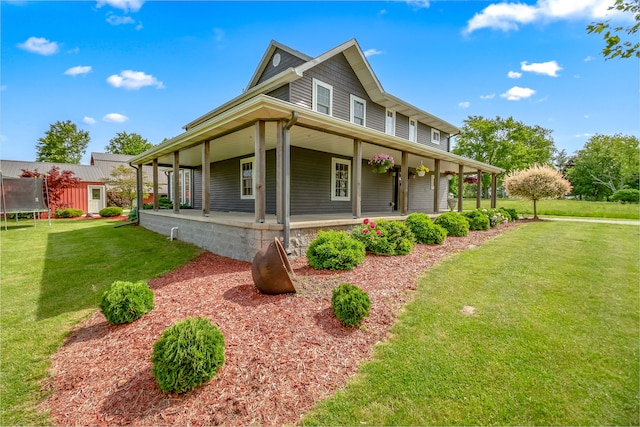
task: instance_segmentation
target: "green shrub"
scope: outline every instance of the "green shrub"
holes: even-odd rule
[[[510,221],[514,221],[519,220],[519,217],[515,208],[507,208],[501,207],[500,210],[509,214],[509,217]]]
[[[507,220],[507,222],[513,221],[513,219],[510,212],[506,209],[502,207],[501,206],[498,210]]]
[[[136,221],[138,218],[138,208],[139,207],[135,206],[129,211],[128,216],[128,221]]]
[[[147,284],[141,281],[140,282],[114,281],[109,290],[104,292],[100,305],[100,309],[110,324],[114,325],[133,322],[154,308],[154,294]]]
[[[463,212],[462,215],[468,220],[469,224],[469,230],[488,230],[490,227],[490,222],[489,218],[478,209],[468,212]]]
[[[173,204],[171,200],[168,197],[164,196],[160,196],[158,200],[159,209],[173,209]]]
[[[123,210],[119,207],[107,207],[105,208],[104,208],[99,211],[99,215],[102,217],[113,217],[122,215]]]
[[[455,212],[447,212],[440,215],[435,219],[434,223],[444,228],[449,236],[457,236],[459,237],[468,235],[469,227],[469,223],[467,219],[463,216]]]
[[[159,339],[155,342],[151,359],[152,365],[152,374],[156,379],[160,388],[165,392],[183,393],[211,380],[215,375],[218,369],[224,364],[225,358],[224,354],[225,346],[224,336],[221,331],[206,318],[198,317],[189,317],[182,321],[177,322],[165,330]]]
[[[406,255],[412,251],[415,240],[415,236],[405,223],[398,221],[379,220],[376,224],[376,222],[365,219],[362,224],[354,227],[351,232],[352,237],[365,245],[367,251],[380,255]]]
[[[640,191],[636,189],[622,189],[615,192],[610,198],[611,201],[625,203],[640,203]]]
[[[482,209],[481,212],[489,218],[491,228],[503,223],[508,222],[508,218],[498,209]]]
[[[308,264],[312,267],[318,269],[343,270],[350,270],[364,261],[365,255],[365,247],[363,243],[352,238],[345,232],[341,231],[329,230],[329,231],[319,231],[317,238],[313,240],[307,249],[306,253]]]
[[[82,216],[84,214],[83,210],[79,209],[69,208],[64,208],[62,209],[56,209],[54,213],[54,217],[57,218],[73,218]]]
[[[331,301],[335,316],[339,319],[342,324],[349,327],[357,326],[363,319],[369,315],[370,305],[370,300],[368,294],[356,286],[348,283],[343,283],[332,290],[332,297]]]

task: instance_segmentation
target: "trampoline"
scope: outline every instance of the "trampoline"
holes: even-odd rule
[[[36,226],[42,212],[47,212],[48,222],[51,226],[50,211],[45,202],[44,192],[48,190],[46,181],[43,177],[23,178],[16,178],[4,177],[0,171],[0,213],[4,218],[4,222],[5,230],[7,230],[7,217],[11,214],[16,214],[16,223],[18,220],[18,214],[25,213],[29,213],[33,214],[34,222],[34,226]]]

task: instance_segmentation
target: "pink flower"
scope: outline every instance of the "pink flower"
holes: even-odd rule
[[[364,224],[368,224],[369,223],[369,219],[367,218],[365,218],[363,222]]]
[[[369,233],[369,229],[367,228],[365,228],[361,231],[365,234]]]
[[[377,235],[381,235],[382,234],[380,230],[378,230],[376,231]]]
[[[375,222],[374,223],[373,221],[369,223],[369,226],[371,229],[375,228],[376,225]]]

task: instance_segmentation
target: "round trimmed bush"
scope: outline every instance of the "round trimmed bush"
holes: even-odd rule
[[[469,223],[465,217],[461,215],[456,212],[447,212],[440,215],[435,219],[434,223],[446,229],[449,236],[456,236],[460,237],[468,235],[469,227]]]
[[[154,293],[145,282],[139,282],[115,281],[107,291],[103,294],[100,305],[101,311],[109,323],[113,325],[128,323],[132,322],[143,316],[154,308]]]
[[[171,392],[184,393],[212,379],[224,362],[225,341],[222,332],[206,318],[198,317],[190,317],[178,322],[165,330],[159,339],[155,342],[151,359],[152,365],[152,373],[161,389],[167,393]]]
[[[123,210],[119,207],[107,207],[105,208],[104,208],[99,211],[99,215],[102,217],[113,217],[122,215]]]
[[[54,217],[57,218],[73,218],[82,216],[84,213],[84,211],[80,209],[70,208],[64,208],[62,209],[56,209],[54,213]]]
[[[363,319],[369,315],[370,305],[370,300],[368,294],[353,284],[343,283],[332,290],[332,307],[335,315],[343,325],[350,327],[358,326]]]
[[[611,201],[625,203],[640,203],[640,190],[627,188],[625,189],[617,190],[610,198]]]
[[[479,210],[478,209],[468,212],[463,212],[462,215],[468,220],[469,224],[469,230],[488,230],[490,227],[490,221],[487,215],[486,215]]]
[[[317,238],[312,241],[306,251],[307,261],[310,266],[316,269],[343,270],[351,270],[364,261],[366,252],[364,244],[352,238],[345,232],[341,231],[329,230],[329,231],[319,231]]]
[[[405,255],[411,252],[415,241],[415,237],[410,229],[403,222],[397,221],[380,220],[376,222],[365,219],[363,223],[353,228],[351,234],[353,238],[364,243],[367,251],[379,255]]]

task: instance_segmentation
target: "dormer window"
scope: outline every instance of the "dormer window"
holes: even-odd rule
[[[366,100],[365,100],[354,95],[350,95],[351,110],[350,115],[350,122],[363,126],[367,125],[366,124]]]
[[[332,103],[333,87],[330,85],[318,80],[313,79],[313,110],[329,115],[332,115]]]
[[[440,144],[440,131],[435,129],[432,129],[431,134],[431,142],[434,144]]]

